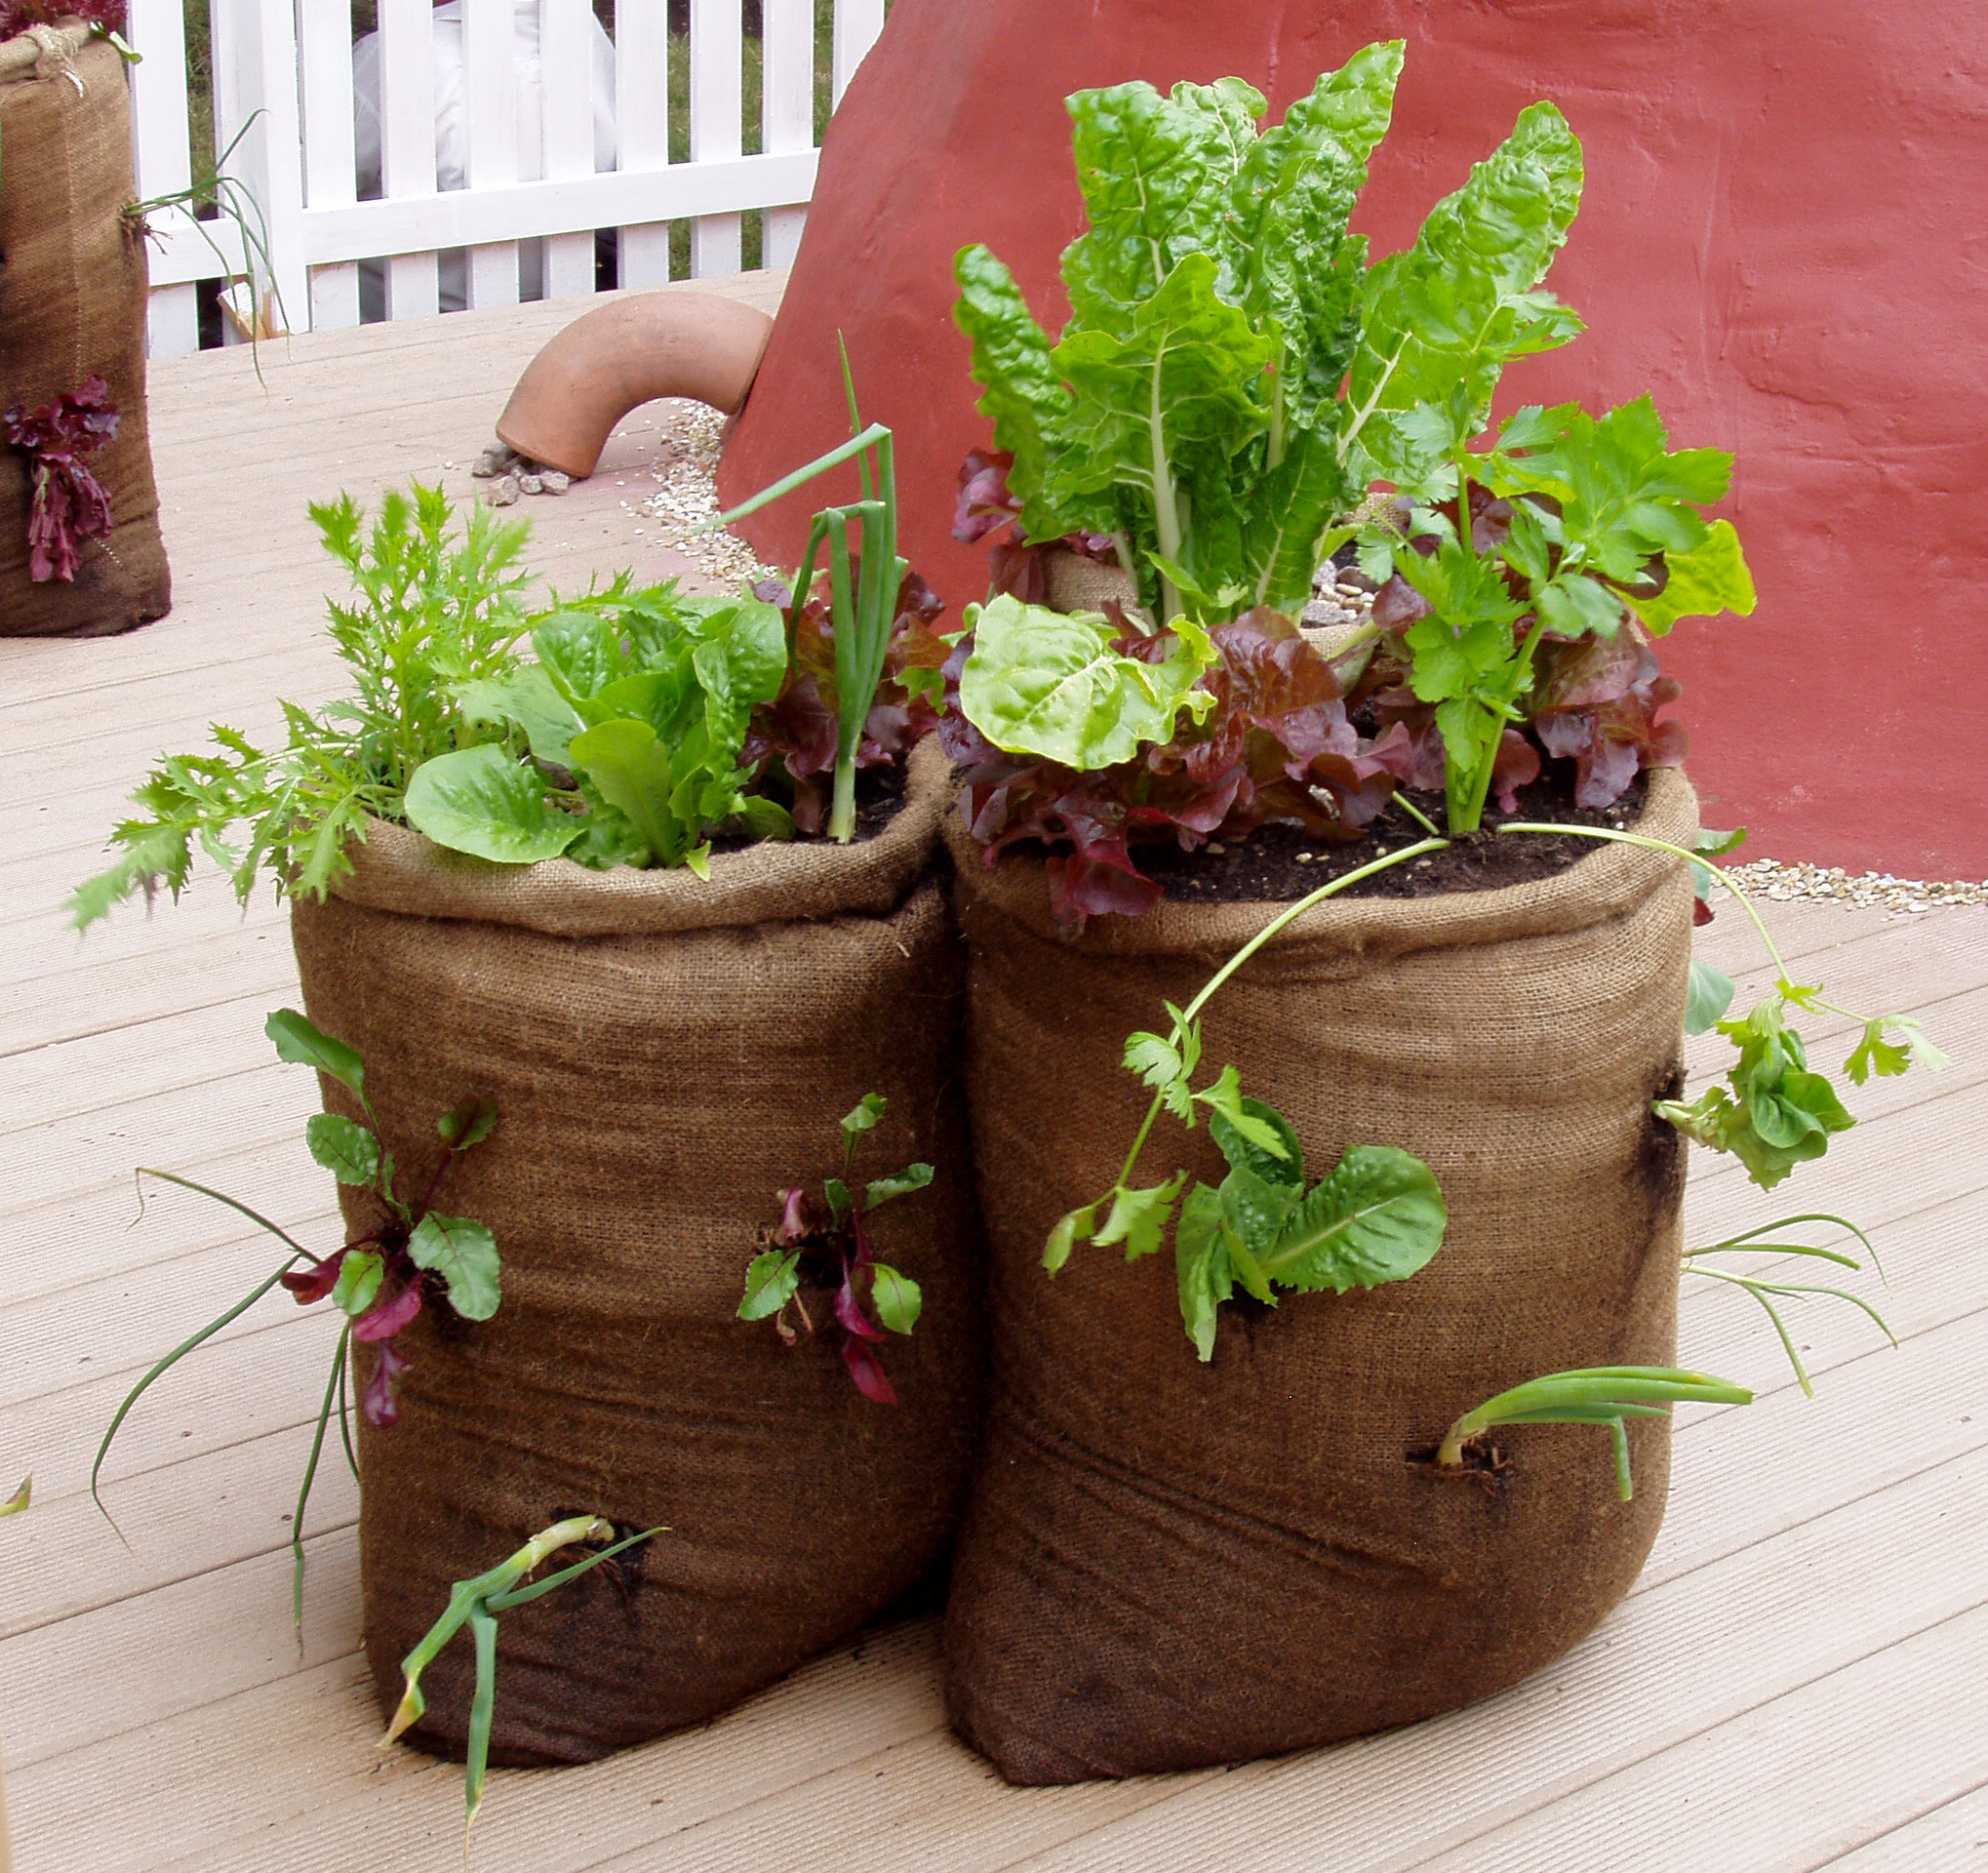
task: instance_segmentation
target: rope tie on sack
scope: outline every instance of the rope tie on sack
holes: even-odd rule
[[[59,76],[65,77],[74,87],[79,98],[87,96],[86,85],[73,66],[74,43],[69,33],[51,25],[35,24],[26,28],[23,34],[37,49],[33,74],[37,80],[49,80]]]

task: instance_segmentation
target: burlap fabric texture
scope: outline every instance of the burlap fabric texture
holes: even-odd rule
[[[27,541],[32,481],[27,457],[0,443],[0,636],[99,635],[120,632],[167,614],[171,593],[148,444],[145,385],[146,266],[141,234],[124,216],[134,197],[128,93],[120,56],[105,42],[96,38],[74,51],[67,70],[49,58],[0,78],[0,409],[45,407],[95,376],[104,379],[121,418],[116,437],[86,459],[109,498],[112,531],[84,542],[73,581],[29,579]]]
[[[1394,1143],[1431,1164],[1451,1211],[1446,1246],[1412,1280],[1372,1292],[1226,1304],[1212,1365],[1199,1365],[1181,1325],[1170,1257],[1127,1263],[1118,1250],[1083,1246],[1054,1281],[1039,1260],[1057,1215],[1111,1188],[1147,1098],[1118,1062],[1126,1034],[1156,1026],[1273,914],[1264,904],[1163,905],[1144,918],[1096,920],[1075,944],[1057,940],[1040,869],[1012,857],[986,870],[953,819],[958,906],[971,952],[969,1083],[989,1257],[995,1371],[989,1419],[958,1555],[946,1627],[949,1709],[958,1730],[1014,1782],[1048,1783],[1177,1770],[1291,1750],[1424,1717],[1507,1687],[1571,1647],[1621,1598],[1650,1546],[1665,1499],[1668,1425],[1646,1419],[1631,1429],[1637,1496],[1619,1502],[1605,1432],[1592,1426],[1525,1426],[1497,1437],[1509,1467],[1494,1479],[1416,1463],[1459,1414],[1523,1379],[1569,1367],[1672,1362],[1683,1143],[1648,1107],[1678,1083],[1692,894],[1681,859],[1605,845],[1548,882],[1411,900],[1328,900],[1267,945],[1210,1005],[1206,1064],[1237,1063],[1246,1089],[1292,1117],[1315,1181],[1354,1143]],[[1153,1184],[1181,1164],[1215,1183],[1225,1169],[1206,1137],[1161,1122],[1136,1181]],[[1696,804],[1681,775],[1652,774],[1642,828],[1688,845]]]
[[[398,1343],[412,1357],[395,1426],[361,1433],[361,1544],[367,1648],[383,1710],[398,1698],[401,1657],[446,1606],[452,1582],[485,1571],[557,1517],[590,1511],[630,1529],[669,1526],[645,1547],[502,1617],[493,1760],[520,1765],[583,1760],[714,1715],[856,1628],[924,1577],[947,1549],[962,1499],[979,1395],[978,1255],[957,1063],[963,960],[933,863],[946,785],[936,749],[916,759],[908,801],[878,836],[851,845],[765,846],[717,858],[709,883],[685,871],[591,873],[564,859],[514,871],[457,857],[394,827],[375,826],[351,879],[324,903],[297,902],[293,928],[310,1018],[361,1050],[387,1141],[417,1191],[440,1157],[434,1120],[470,1093],[495,1095],[501,1114],[493,1139],[460,1160],[437,1208],[489,1223],[502,1253],[503,1298],[495,1319],[471,1326],[431,1306]],[[757,1226],[777,1220],[779,1189],[839,1172],[842,1116],[873,1090],[890,1101],[856,1167],[874,1176],[920,1158],[937,1168],[934,1185],[877,1213],[875,1253],[924,1285],[917,1332],[880,1348],[902,1404],[875,1405],[856,1393],[830,1330],[788,1350],[768,1322],[735,1318]],[[470,1649],[458,1642],[429,1670],[422,1745],[459,1753],[471,1692]],[[352,1224],[375,1220],[363,1200],[347,1204]]]

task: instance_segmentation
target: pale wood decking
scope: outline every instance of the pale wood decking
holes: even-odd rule
[[[264,397],[243,353],[170,361],[154,370],[155,437],[179,602],[170,619],[118,641],[0,644],[0,915],[8,957],[0,1096],[0,1487],[34,1468],[35,1509],[0,1527],[0,1722],[20,1873],[423,1873],[459,1866],[460,1772],[403,1750],[381,1757],[358,1654],[352,1491],[341,1464],[326,1464],[312,1512],[304,1654],[290,1632],[287,1526],[330,1324],[270,1299],[182,1368],[130,1423],[107,1474],[128,1553],[88,1503],[89,1456],[117,1398],[143,1367],[268,1267],[265,1242],[198,1199],[167,1191],[135,1226],[131,1167],[155,1163],[223,1186],[292,1227],[323,1232],[333,1206],[298,1143],[311,1079],[269,1062],[261,1018],[295,990],[282,913],[260,901],[244,918],[210,875],[178,909],[125,915],[79,946],[55,905],[94,862],[121,799],[158,748],[196,746],[210,717],[265,727],[273,692],[312,698],[335,675],[314,635],[329,570],[303,519],[305,499],[441,472],[457,492],[518,368],[569,310],[537,307],[266,346]],[[1241,1869],[1758,1873],[1920,1873],[1988,1866],[1988,909],[1915,918],[1788,903],[1769,914],[1798,973],[1848,1005],[1914,1010],[1957,1058],[1950,1072],[1864,1089],[1865,1123],[1792,1189],[1762,1198],[1724,1161],[1701,1159],[1690,1188],[1694,1242],[1807,1207],[1848,1213],[1878,1233],[1901,1352],[1849,1310],[1818,1303],[1796,1315],[1819,1395],[1805,1401],[1751,1301],[1705,1281],[1686,1285],[1684,1360],[1762,1387],[1752,1409],[1686,1415],[1665,1534],[1634,1597],[1573,1655],[1504,1697],[1435,1723],[1329,1751],[1219,1773],[1065,1790],[1011,1791],[943,1730],[929,1619],[879,1629],[707,1728],[577,1771],[495,1775],[474,1853],[480,1873],[760,1873],[786,1868],[871,1873],[1227,1873]],[[655,568],[613,482],[648,458],[639,428],[563,503],[532,500],[537,566],[566,581],[628,561]],[[1764,980],[1744,920],[1730,912],[1701,936],[1701,954]]]

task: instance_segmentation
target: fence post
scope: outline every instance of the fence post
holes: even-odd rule
[[[741,0],[690,0],[690,154],[693,162],[736,157],[742,152]],[[699,217],[693,222],[691,236],[691,272],[694,277],[732,273],[739,269],[741,218],[737,213]]]
[[[131,0],[128,17],[131,43],[143,57],[130,71],[134,132],[135,185],[140,200],[176,194],[188,187],[191,178],[185,50],[181,0]],[[149,349],[153,355],[179,355],[199,349],[197,290],[188,283],[157,288],[150,296],[148,310]]]
[[[298,41],[291,0],[212,0],[214,113],[218,153],[234,146],[226,168],[253,199],[263,225],[256,231],[265,244],[275,296],[280,304],[249,308],[258,326],[265,314],[300,330],[307,329],[309,306],[301,222],[303,202]]]

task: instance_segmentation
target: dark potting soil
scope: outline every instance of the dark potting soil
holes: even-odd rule
[[[907,783],[904,765],[900,760],[888,766],[858,769],[855,785],[856,817],[852,843],[860,843],[879,834],[903,807]],[[714,853],[739,852],[764,842],[744,831],[714,836],[710,842]],[[796,834],[797,841],[826,840],[825,832],[814,835]]]
[[[1344,897],[1410,898],[1449,892],[1489,890],[1553,876],[1595,850],[1598,842],[1570,835],[1498,835],[1492,828],[1510,819],[1625,829],[1640,813],[1648,785],[1640,773],[1620,799],[1606,809],[1579,809],[1571,800],[1571,763],[1554,762],[1537,781],[1517,791],[1517,811],[1506,815],[1488,802],[1481,831],[1347,888]],[[1269,824],[1238,840],[1212,840],[1191,854],[1171,845],[1140,847],[1133,854],[1140,869],[1173,901],[1292,901],[1329,881],[1429,836],[1409,815],[1392,807],[1357,841],[1337,845],[1288,824]],[[1409,797],[1440,828],[1447,807],[1441,793],[1412,793]]]

